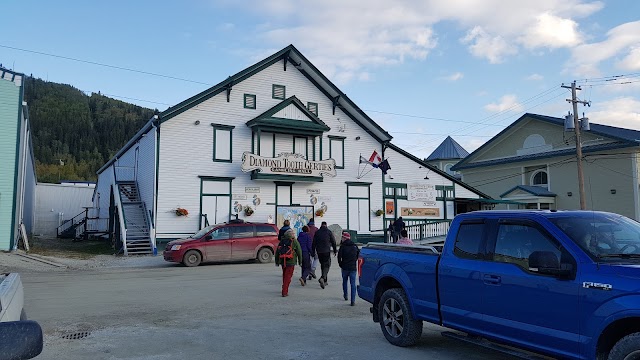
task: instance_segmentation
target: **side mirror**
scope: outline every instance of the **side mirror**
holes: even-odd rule
[[[43,334],[40,325],[34,321],[17,321],[13,322],[0,322],[0,358],[8,360],[15,360],[30,359],[36,357],[42,352],[43,346]]]
[[[210,234],[209,234],[205,236],[204,240],[207,241],[213,240],[213,236]]]
[[[541,274],[555,276],[561,278],[571,278],[573,275],[573,265],[569,264],[561,264],[557,256],[553,252],[547,251],[534,251],[529,257],[529,270]]]

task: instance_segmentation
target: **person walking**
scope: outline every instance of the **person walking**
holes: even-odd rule
[[[394,221],[393,226],[393,230],[392,234],[394,243],[398,243],[397,242],[402,230],[405,229],[405,224],[402,217],[399,217],[398,219]]]
[[[311,268],[312,246],[313,240],[311,236],[310,237],[309,227],[306,225],[302,227],[302,231],[298,237],[298,241],[300,245],[302,254],[302,272],[301,276],[299,280],[302,286],[305,286],[308,278],[311,272]]]
[[[327,223],[323,221],[320,227],[314,236],[312,246],[312,253],[317,253],[321,268],[322,274],[319,279],[320,286],[324,289],[327,284],[327,277],[331,264],[331,249],[333,249],[334,257],[337,253],[337,247],[335,238],[332,232],[328,228]]]
[[[351,286],[351,306],[355,306],[356,290],[356,274],[357,262],[360,251],[357,245],[351,241],[350,233],[346,232],[343,232],[341,245],[338,254],[338,263],[341,269],[342,275],[343,298],[346,302],[348,299],[348,289],[347,282],[349,282]]]
[[[315,279],[316,275],[315,271],[319,263],[319,261],[317,253],[314,253],[311,259],[310,275],[308,276],[308,280]],[[315,234],[318,230],[318,229],[315,225],[314,218],[311,218],[308,223],[307,225],[309,228],[309,234],[312,240],[314,238]]]
[[[414,245],[413,241],[409,238],[408,239],[408,234],[406,229],[403,229],[401,232],[401,237],[398,239],[397,244],[404,245]]]
[[[289,220],[284,220],[282,228],[280,228],[278,235],[278,240],[281,241],[282,239],[283,234],[288,230],[291,229]]]
[[[302,255],[300,245],[296,239],[294,229],[288,229],[283,234],[282,239],[279,243],[276,251],[275,262],[276,266],[281,266],[283,275],[282,290],[282,297],[287,297],[289,288],[296,264],[301,264]]]

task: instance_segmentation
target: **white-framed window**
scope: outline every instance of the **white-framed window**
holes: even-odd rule
[[[547,170],[536,170],[531,176],[531,182],[530,180],[531,185],[544,187],[548,187],[548,175],[546,171]]]

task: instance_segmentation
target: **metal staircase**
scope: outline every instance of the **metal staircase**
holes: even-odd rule
[[[148,218],[145,204],[141,200],[136,182],[124,182],[117,182],[126,228],[126,247],[129,255],[144,255],[153,253],[152,243],[150,237]]]

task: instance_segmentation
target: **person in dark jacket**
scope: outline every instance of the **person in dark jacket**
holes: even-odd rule
[[[331,264],[331,249],[333,248],[334,257],[337,253],[337,247],[335,238],[332,232],[327,228],[327,223],[323,221],[320,228],[314,235],[312,247],[312,253],[317,253],[321,267],[322,274],[319,280],[320,286],[324,289],[327,284],[327,277]]]
[[[318,257],[316,252],[312,257],[311,262],[310,269],[311,269],[309,277],[308,275],[308,280],[315,279],[316,277],[315,271],[319,263]],[[307,225],[309,228],[309,234],[312,240],[314,238],[315,234],[318,230],[318,229],[315,225],[314,218],[311,218],[308,223]]]
[[[290,226],[290,221],[288,220],[284,220],[282,229],[281,227],[278,234],[278,240],[281,241],[282,239],[283,234],[288,230],[291,229]]]
[[[292,251],[292,257],[288,258],[281,258],[276,250],[275,262],[276,266],[281,266],[282,268],[283,279],[282,288],[282,297],[287,297],[290,283],[293,275],[296,264],[301,265],[302,261],[301,260],[302,256],[299,242],[296,239],[294,229],[289,229],[283,234],[282,239],[278,245],[278,249],[288,248],[290,247]]]
[[[400,235],[401,235],[401,231],[405,229],[405,224],[402,217],[399,217],[398,219],[394,221],[393,226],[393,242],[395,243],[397,242]]]
[[[301,247],[302,253],[302,272],[301,276],[299,280],[302,286],[306,285],[307,278],[309,277],[311,270],[312,245],[313,240],[309,232],[309,227],[305,225],[300,233],[298,237],[298,241]]]
[[[338,254],[338,263],[341,269],[342,275],[343,297],[345,301],[348,300],[348,294],[347,281],[349,281],[351,286],[351,306],[355,306],[356,290],[356,265],[360,251],[356,244],[351,241],[350,233],[346,232],[343,232],[341,245]]]

